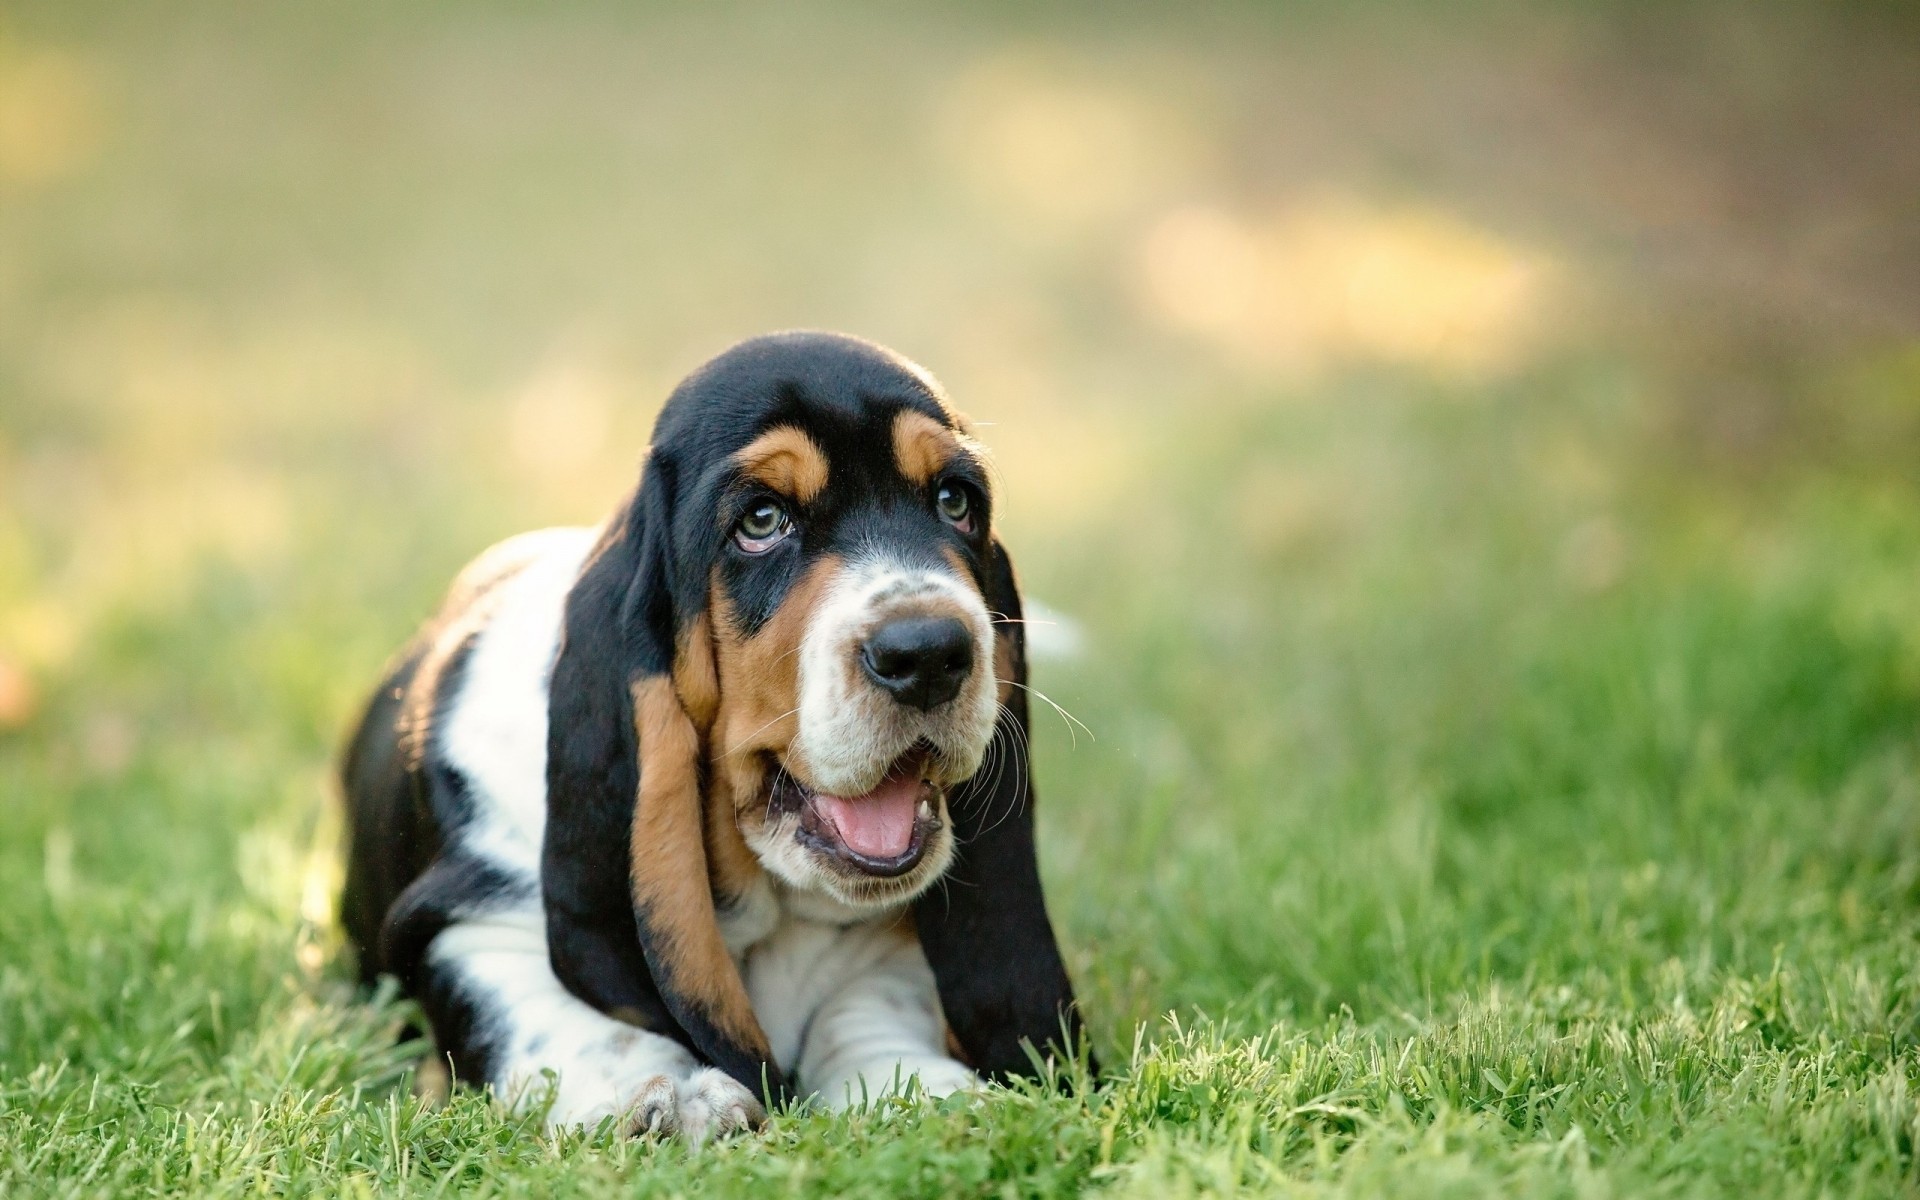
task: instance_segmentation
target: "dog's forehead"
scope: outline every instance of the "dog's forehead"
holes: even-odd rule
[[[683,477],[703,488],[725,489],[731,481],[748,477],[801,504],[839,511],[920,490],[949,465],[974,462],[964,425],[929,374],[911,362],[880,347],[843,335],[786,333],[740,344],[696,371],[674,393],[655,427],[654,448],[681,466]]]
[[[769,423],[772,438],[781,438],[787,430],[799,430],[821,458],[828,497],[842,504],[902,488],[915,489],[924,486],[938,463],[944,463],[956,444],[949,424],[941,412],[895,398],[871,397],[857,408],[821,406],[781,415]]]
[[[654,444],[671,447],[683,457],[713,461],[734,455],[770,430],[785,425],[799,428],[822,443],[822,450],[850,451],[889,437],[894,415],[909,408],[949,428],[956,423],[935,380],[924,369],[882,347],[841,334],[796,333],[755,338],[729,349],[688,376],[673,393],[655,426]]]

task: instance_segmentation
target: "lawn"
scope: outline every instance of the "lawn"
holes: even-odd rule
[[[634,9],[611,5],[141,6],[30,1],[0,9],[0,946],[0,1195],[292,1194],[737,1195],[1896,1195],[1920,1193],[1920,267],[1911,200],[1920,193],[1920,36],[1902,7],[1686,4],[1217,7],[1175,18],[1150,6]],[[738,336],[794,324],[841,327],[886,341],[939,373],[999,456],[1007,537],[1030,593],[1077,622],[1078,641],[1035,664],[1035,683],[1075,718],[1036,713],[1042,868],[1108,1082],[840,1116],[784,1113],[761,1134],[699,1149],[583,1133],[550,1139],[473,1092],[432,1108],[413,1099],[404,1000],[355,994],[330,906],[339,876],[330,764],[365,688],[467,556],[520,528],[598,520],[631,482],[652,415],[673,379]]]

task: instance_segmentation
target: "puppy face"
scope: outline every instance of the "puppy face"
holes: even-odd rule
[[[990,538],[991,491],[980,453],[951,412],[922,390],[827,394],[797,384],[712,471],[705,615],[683,634],[675,687],[709,723],[709,855],[718,877],[751,869],[712,826],[730,827],[760,866],[791,887],[862,909],[891,905],[919,893],[943,872],[954,855],[946,793],[981,770],[999,712],[995,633],[981,581]]]

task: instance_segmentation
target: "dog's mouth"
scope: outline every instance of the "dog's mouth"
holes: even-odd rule
[[[815,791],[784,770],[775,771],[769,803],[775,811],[799,813],[798,840],[845,869],[878,878],[892,878],[906,874],[921,862],[932,834],[939,830],[940,789],[928,776],[932,761],[930,746],[917,745],[893,763],[877,786],[860,796],[834,796]]]

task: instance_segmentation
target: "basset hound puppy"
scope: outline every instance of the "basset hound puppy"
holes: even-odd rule
[[[455,1079],[488,1086],[512,1104],[546,1103],[549,1125],[591,1125],[611,1115],[631,1129],[701,1137],[757,1124],[764,1105],[809,1095],[838,1107],[916,1084],[931,1096],[1034,1071],[1035,1060],[1078,1051],[1080,1019],[1042,897],[1035,852],[1021,604],[1012,565],[993,528],[993,492],[979,449],[928,373],[880,347],[845,336],[795,332],[746,341],[709,362],[676,388],[659,416],[639,487],[603,527],[532,532],[499,544],[471,564],[375,693],[344,758],[350,853],[341,914],[366,981],[390,972],[419,1003]]]

